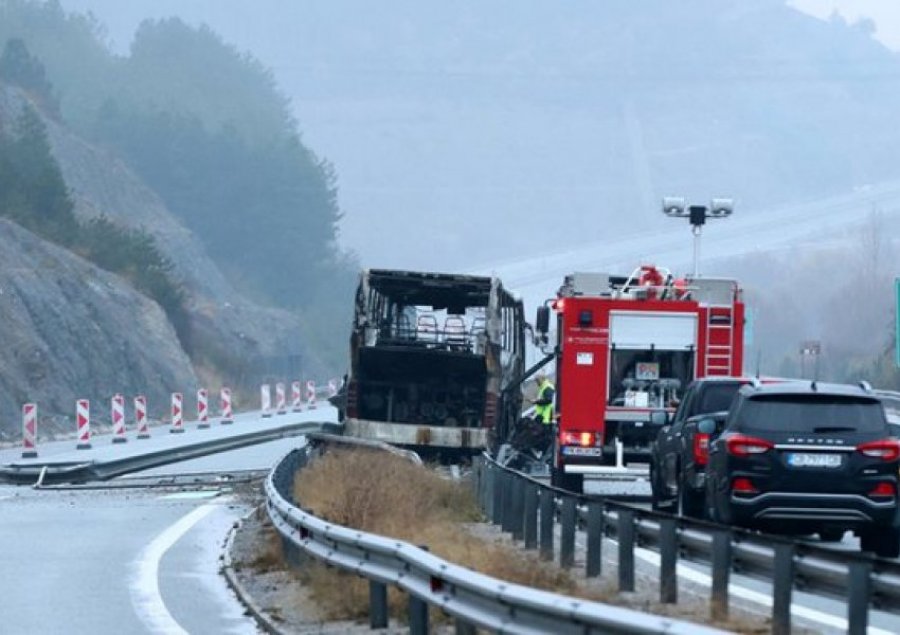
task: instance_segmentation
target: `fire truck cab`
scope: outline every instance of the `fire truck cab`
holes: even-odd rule
[[[626,461],[647,462],[650,445],[693,379],[709,376],[738,376],[742,371],[744,307],[739,286],[735,280],[699,277],[676,279],[668,270],[645,264],[626,277],[600,273],[575,273],[567,276],[555,299],[538,309],[537,337],[548,346],[555,341],[556,365],[556,428],[551,469],[551,484],[581,493],[585,474],[608,471],[610,466],[623,467]],[[556,314],[555,338],[549,323],[551,308]]]

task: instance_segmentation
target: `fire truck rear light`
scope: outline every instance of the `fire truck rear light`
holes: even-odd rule
[[[766,452],[774,447],[773,443],[767,440],[738,434],[728,437],[726,444],[727,452],[733,456],[744,457],[761,454]]]
[[[560,445],[569,446],[576,446],[589,447],[594,445],[596,440],[596,435],[591,432],[560,432]]]
[[[890,482],[880,482],[877,486],[870,491],[868,495],[871,497],[894,497],[896,494],[896,488],[894,484]]]
[[[694,462],[698,465],[706,465],[708,461],[710,435],[706,433],[695,433],[693,440],[693,454]]]
[[[759,490],[755,487],[750,479],[745,477],[738,477],[733,480],[732,485],[732,490],[734,493],[745,494],[751,494],[758,493]]]
[[[877,441],[864,443],[857,446],[857,450],[866,456],[874,458],[879,458],[885,461],[893,461],[900,458],[900,442],[893,439],[885,439]]]

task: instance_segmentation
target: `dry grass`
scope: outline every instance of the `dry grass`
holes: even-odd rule
[[[235,562],[233,566],[237,569],[244,567],[248,567],[258,573],[266,573],[284,569],[284,556],[281,537],[271,524],[265,526],[261,529],[262,537],[259,550],[255,552],[255,556],[251,559],[240,563]]]
[[[387,453],[356,450],[332,450],[302,471],[295,482],[295,496],[304,508],[329,521],[368,532],[389,536],[417,545],[427,546],[431,552],[442,558],[485,574],[512,582],[567,594],[584,596],[571,577],[554,566],[536,562],[511,545],[487,542],[472,535],[467,529],[466,524],[482,519],[474,497],[466,486],[442,478],[434,472]],[[320,566],[310,570],[309,581],[315,598],[330,619],[354,619],[368,615],[368,581],[349,575],[336,575],[332,569]],[[391,590],[389,597],[392,612],[399,615],[405,608],[405,596]],[[589,599],[600,599],[595,593]]]
[[[629,594],[620,595],[612,581],[588,586],[554,564],[541,561],[535,555],[524,552],[507,537],[498,538],[473,523],[483,519],[469,487],[443,478],[433,470],[415,465],[397,456],[377,451],[334,449],[312,463],[297,475],[294,486],[295,497],[306,510],[331,522],[425,546],[439,557],[498,579],[594,601],[628,606],[637,610],[706,623],[738,633],[757,634],[769,632],[770,626],[765,619],[733,617],[729,621],[714,623],[709,620],[709,606],[705,599],[685,600],[676,605],[664,605]],[[314,562],[302,575],[323,620],[363,620],[369,613],[368,580]],[[405,620],[407,597],[396,589],[389,588],[390,614]],[[441,617],[436,610],[432,610],[433,620]]]

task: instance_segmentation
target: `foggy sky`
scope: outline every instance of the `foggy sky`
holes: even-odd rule
[[[558,219],[586,219],[580,229],[565,236],[569,244],[593,243],[604,237],[602,221],[657,204],[659,194],[680,194],[692,197],[727,195],[747,199],[749,191],[710,191],[715,183],[694,183],[695,190],[661,191],[649,182],[635,147],[596,142],[603,136],[594,110],[529,98],[527,84],[551,84],[569,69],[552,67],[525,70],[521,77],[494,73],[489,66],[493,55],[515,57],[517,50],[489,51],[491,42],[483,42],[486,68],[457,67],[453,57],[426,60],[421,50],[403,50],[403,42],[378,42],[382,34],[367,31],[365,9],[374,5],[356,2],[249,2],[237,0],[61,0],[66,9],[89,10],[108,26],[111,46],[124,53],[140,20],[178,15],[190,24],[206,23],[240,49],[249,51],[273,70],[281,87],[292,99],[304,140],[315,152],[333,162],[339,178],[339,199],[345,215],[341,230],[343,244],[359,253],[364,265],[430,269],[465,268],[519,257],[531,250],[553,250],[556,240],[541,231]],[[826,5],[863,6],[862,0],[792,0],[793,4],[822,17],[831,11]],[[600,186],[601,177],[619,171],[631,196],[625,198]],[[887,42],[898,11],[884,10],[873,16]],[[378,3],[378,10],[396,13],[402,38],[404,2]],[[527,4],[537,25],[552,2]],[[522,82],[525,99],[511,99],[499,90]],[[665,151],[688,158],[693,148],[677,143]],[[343,44],[352,48],[336,49],[328,36],[343,33]],[[382,90],[386,80],[403,93],[394,98]],[[640,123],[627,137],[640,139]],[[391,56],[379,57],[381,49],[391,48]],[[441,42],[448,51],[460,43]],[[344,15],[333,7],[347,6]]]

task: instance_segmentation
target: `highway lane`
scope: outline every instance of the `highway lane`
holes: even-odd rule
[[[292,437],[170,465],[111,481],[109,489],[38,489],[0,485],[0,558],[6,575],[0,577],[0,598],[4,598],[0,619],[0,633],[96,634],[143,633],[251,634],[259,632],[218,573],[219,557],[228,528],[251,509],[226,481],[214,486],[117,490],[114,486],[152,477],[190,472],[213,472],[268,469],[289,450],[304,442],[302,438]],[[234,434],[252,426],[272,426],[295,420],[334,420],[335,411],[330,408],[261,420],[256,412],[240,416],[234,425],[197,431],[191,424],[183,435],[169,435],[166,428],[154,430],[154,442],[112,446],[110,437],[95,439],[95,449],[77,454],[99,459],[111,452],[157,449],[193,435]],[[61,457],[73,451],[74,440],[41,446],[42,455]],[[19,449],[3,453],[16,459]]]
[[[792,614],[796,624],[827,633],[842,633],[846,631],[847,606],[844,602],[830,597],[823,597],[794,590],[792,602]],[[768,581],[733,573],[728,591],[732,601],[738,603],[743,609],[762,615],[771,615],[772,586]],[[681,561],[678,567],[679,583],[696,596],[708,597],[711,580],[711,572],[709,566]],[[585,492],[589,494],[650,494],[650,489],[647,479],[606,481],[592,478],[585,480]],[[885,635],[900,633],[900,615],[879,611],[870,611],[870,635]],[[653,580],[658,580],[659,555],[652,550],[637,548],[636,556],[646,577]],[[859,540],[848,532],[841,543],[827,545],[842,550],[859,550]],[[585,535],[579,531],[577,545],[579,550],[586,549]],[[608,553],[615,553],[617,542],[613,540],[606,540],[611,544],[603,549]],[[823,544],[815,539],[809,540],[814,543]],[[648,504],[641,507],[649,508]]]
[[[254,622],[246,617],[217,572],[219,547],[228,529],[247,509],[221,489],[201,499],[172,497],[172,493],[153,491],[54,491],[1,487],[0,492],[0,554],[6,575],[0,576],[0,593],[4,607],[0,617],[0,631],[8,633],[177,633],[179,628],[192,633],[257,633]],[[165,533],[182,521],[183,534]],[[162,536],[164,541],[149,549]]]

